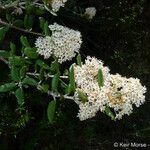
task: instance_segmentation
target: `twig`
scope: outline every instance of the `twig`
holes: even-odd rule
[[[68,79],[68,76],[60,76],[60,78],[64,79]],[[55,76],[53,75],[47,74],[47,77],[52,78]]]
[[[24,1],[22,2],[20,2],[17,0],[13,2],[5,5],[4,6],[0,6],[1,9],[5,9],[13,7],[20,7],[24,9],[26,7],[22,7],[26,5],[24,4],[28,3]],[[42,7],[43,7],[43,4],[39,3],[36,3],[40,0],[34,0],[36,1],[32,2],[32,4]]]
[[[44,36],[40,33],[34,32],[27,30],[26,30],[22,28],[17,27],[12,24],[10,24],[4,21],[0,18],[0,24],[3,25],[7,26],[13,29],[14,29],[27,33],[36,35],[40,36]]]
[[[2,6],[0,6],[1,9],[5,9],[13,7],[19,7],[23,9],[25,9],[25,7],[24,7],[26,3],[24,0],[24,2],[20,2],[17,0],[13,2],[13,3]],[[39,2],[39,0],[34,0],[36,1],[32,2],[32,4],[42,8],[43,7],[44,8],[51,13],[51,12],[48,7],[44,4]],[[70,12],[81,17],[84,16],[80,14],[75,12],[76,11],[73,11],[69,9],[65,8],[65,10]]]
[[[8,65],[8,61],[6,60],[2,57],[0,57],[0,61],[1,61]]]
[[[39,73],[33,73],[27,72],[27,75],[35,76],[35,77],[39,76]],[[53,75],[48,74],[46,75],[45,76],[45,77],[52,78],[55,76]],[[60,76],[60,78],[64,79],[68,79],[68,76]]]
[[[63,98],[67,99],[74,100],[74,96],[62,95],[55,93],[51,91],[48,91],[48,95],[50,95],[55,99],[60,97],[63,96]]]

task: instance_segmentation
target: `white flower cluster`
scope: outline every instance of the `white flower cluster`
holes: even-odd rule
[[[114,109],[116,116],[117,119],[121,119],[123,115],[127,114],[127,115],[131,114],[133,109],[133,105],[136,105],[134,106],[138,107],[145,102],[145,96],[143,95],[146,91],[146,88],[142,86],[139,79],[131,78],[127,78],[120,76],[122,75],[117,74],[115,75],[110,75],[110,80],[109,93],[107,93],[108,98],[108,102],[107,105],[112,108]]]
[[[44,37],[40,37],[36,40],[35,45],[37,48],[37,52],[41,55],[43,55],[45,59],[49,58],[52,54],[53,55],[59,59],[57,60],[61,63],[64,62],[68,60],[71,60],[74,56],[75,58],[76,53],[78,53],[82,43],[81,34],[79,31],[77,31],[70,29],[67,27],[62,26],[57,24],[58,23],[54,23],[54,24],[49,26],[50,30],[52,31],[52,35],[51,36],[47,36],[43,38]]]
[[[92,19],[96,14],[96,8],[94,7],[89,7],[85,9],[85,10],[84,17],[85,15],[88,19]]]
[[[53,52],[52,46],[49,45],[53,45],[53,42],[51,37],[47,36],[45,37],[41,37],[37,38],[36,43],[35,41],[35,45],[37,48],[37,53],[43,56],[44,56],[45,59],[49,58],[52,54]]]
[[[106,89],[108,89],[109,79],[110,78],[109,73],[109,68],[104,66],[102,61],[98,60],[95,58],[87,57],[86,61],[85,59],[85,64],[82,65],[82,67],[76,65],[75,67],[74,65],[75,82],[76,80],[77,89],[75,95],[75,101],[79,106],[80,110],[79,111],[78,118],[79,116],[80,120],[83,120],[94,117],[96,114],[98,110],[104,111],[106,102],[107,102],[107,97],[105,94]],[[105,81],[104,84],[104,86],[100,88],[97,81],[98,70],[101,69],[103,73],[103,77]],[[84,103],[78,98],[78,90],[79,90],[86,94],[87,96],[88,101]]]
[[[128,114],[128,115],[132,113],[133,105],[137,107],[144,103],[145,99],[144,93],[146,92],[146,88],[142,86],[139,79],[130,78],[128,79],[119,75],[120,74],[113,75],[109,73],[109,71],[108,67],[104,66],[102,62],[103,61],[98,60],[95,58],[87,57],[84,64],[81,67],[76,65],[74,67],[75,78],[77,89],[76,87],[75,97],[75,101],[79,106],[79,111],[78,116],[80,120],[86,120],[86,119],[94,117],[98,111],[102,111],[103,112],[105,111],[105,107],[107,106],[113,109],[116,115],[115,118],[117,119],[121,119],[123,115]],[[97,79],[99,69],[103,70],[102,71],[104,81],[104,85],[101,87],[99,87]],[[79,90],[87,96],[87,101],[83,102],[80,98],[79,94]]]
[[[53,12],[55,12],[59,11],[60,7],[64,7],[64,6],[67,1],[68,0],[51,0],[50,3],[51,7]]]

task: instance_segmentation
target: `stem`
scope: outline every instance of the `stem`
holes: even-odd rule
[[[61,95],[59,94],[57,94],[51,91],[48,91],[48,95],[50,95],[55,99],[61,97]],[[74,96],[63,95],[63,98],[67,99],[74,100]]]
[[[39,75],[39,73],[33,73],[27,72],[27,75],[32,75],[30,76],[38,77]],[[53,75],[48,74],[46,75],[45,76],[45,77],[52,78],[55,76]],[[60,76],[60,78],[64,79],[68,79],[68,76]]]
[[[25,7],[24,7],[26,3],[24,0],[24,2],[20,2],[17,0],[13,2],[13,3],[2,6],[0,6],[1,9],[5,9],[13,7],[19,7],[23,9],[25,9]],[[42,7],[46,9],[46,10],[50,12],[46,5],[42,3],[40,3],[40,0],[34,0],[36,1],[32,2],[32,4],[42,8]],[[69,9],[65,8],[65,10],[70,12],[81,17],[83,16],[83,15],[76,13],[76,12]]]
[[[7,66],[8,65],[8,61],[6,60],[2,57],[0,57],[0,61],[4,62]]]
[[[34,32],[27,30],[26,30],[22,28],[17,27],[12,24],[10,24],[4,21],[0,18],[0,24],[6,26],[10,27],[10,28],[14,29],[27,33],[36,35],[40,36],[44,36],[40,33]]]
[[[25,8],[23,6],[27,3],[25,1],[23,2],[19,2],[19,0],[17,0],[13,2],[5,5],[4,6],[0,6],[1,9],[5,9],[13,7],[18,7]],[[43,5],[39,3],[36,3],[40,0],[35,0],[32,4],[42,7]]]

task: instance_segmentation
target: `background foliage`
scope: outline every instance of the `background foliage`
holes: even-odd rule
[[[31,5],[32,1],[27,1],[26,7],[20,15],[12,14],[13,6],[3,10],[2,6],[13,3],[9,0],[5,1],[0,0],[0,18],[6,22],[11,23],[17,27],[25,29],[30,32],[50,34],[47,29],[47,25],[56,22],[74,29],[81,31],[83,38],[83,44],[81,50],[81,54],[84,59],[88,55],[95,56],[103,60],[111,69],[113,74],[117,72],[128,77],[132,76],[140,78],[143,84],[145,84],[148,89],[146,103],[138,109],[129,117],[125,117],[121,120],[115,122],[100,113],[94,118],[86,121],[80,122],[76,116],[79,108],[71,101],[62,99],[57,104],[57,113],[53,124],[50,124],[47,117],[47,108],[50,100],[52,100],[52,97],[40,92],[31,86],[36,86],[36,82],[31,79],[29,88],[24,88],[25,98],[25,104],[21,105],[23,100],[19,94],[18,103],[14,94],[0,94],[0,149],[5,150],[13,149],[28,150],[54,150],[63,149],[67,150],[76,149],[86,150],[97,149],[105,149],[103,150],[113,149],[113,143],[117,141],[132,142],[144,142],[148,143],[150,140],[150,110],[149,91],[150,83],[149,78],[150,72],[150,24],[149,19],[150,15],[150,4],[148,0],[128,0],[124,1],[120,0],[81,0],[68,0],[65,8],[61,8],[57,17],[54,16],[44,9],[42,10],[34,5]],[[21,55],[23,50],[26,55],[31,57],[32,61],[37,57],[35,54],[29,54],[27,48],[33,48],[34,42],[38,35],[29,33],[13,28],[9,28],[5,26],[0,26],[3,31],[0,35],[1,39],[0,48],[2,50],[11,51],[10,55]],[[13,77],[15,81],[23,79],[17,79],[14,58],[11,65],[14,65],[14,71],[10,72],[8,66],[1,61],[0,64],[0,83],[1,85],[12,80]],[[85,18],[79,15],[84,12],[85,8],[91,6],[96,7],[97,13],[93,20],[89,21]],[[19,60],[20,69],[23,69],[21,63],[24,63],[30,66],[30,62],[23,62]],[[49,62],[45,63],[45,71],[46,69]],[[24,85],[28,86],[29,82]],[[68,66],[67,62],[64,66]]]

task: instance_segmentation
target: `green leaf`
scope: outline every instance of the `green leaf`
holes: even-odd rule
[[[25,77],[27,69],[27,66],[23,66],[20,70],[20,75],[21,79]]]
[[[32,14],[35,10],[33,4],[28,1],[25,6],[25,10],[28,15]]]
[[[16,50],[16,47],[14,43],[10,42],[10,47],[11,51],[10,52],[12,55],[15,54]]]
[[[77,90],[78,96],[81,102],[82,101],[84,103],[88,101],[88,96],[85,94],[87,93],[85,93],[79,89]]]
[[[14,57],[9,57],[9,61],[12,66],[24,66],[25,64],[25,60],[19,56],[12,56]]]
[[[22,115],[18,118],[17,119],[14,123],[14,126],[18,128],[20,128],[26,125],[30,118],[29,114],[28,113],[27,111],[25,114],[20,114]],[[27,150],[32,150],[30,148]]]
[[[82,66],[81,55],[79,53],[77,56],[77,64],[80,66]]]
[[[14,83],[7,83],[5,84],[0,86],[0,93],[5,92],[11,91],[15,89],[16,88],[16,84]]]
[[[60,66],[57,59],[54,59],[56,60],[52,62],[50,68],[51,72],[54,73],[58,73],[60,68]]]
[[[47,84],[42,84],[40,87],[41,90],[45,93],[47,93],[49,89],[49,85]]]
[[[106,116],[107,114],[110,118],[111,116],[111,119],[115,121],[115,117],[113,113],[109,107],[107,106],[106,105],[105,110]]]
[[[5,35],[9,28],[7,27],[0,27],[0,41],[2,41],[4,39]]]
[[[52,125],[54,118],[56,106],[56,100],[54,100],[50,102],[47,109],[47,116],[50,124],[51,123]]]
[[[75,83],[74,70],[73,65],[72,65],[69,70],[69,84],[66,88],[65,91],[66,94],[70,94],[74,92],[76,87]]]
[[[98,75],[97,79],[99,87],[102,87],[104,84],[103,74],[101,69],[98,70]]]
[[[51,35],[50,34],[50,30],[48,26],[48,22],[46,21],[44,24],[44,34],[47,36]]]
[[[52,91],[57,92],[58,92],[58,88],[59,78],[59,73],[56,73],[52,79],[52,88],[51,86]]]
[[[20,77],[19,70],[17,67],[13,66],[11,68],[11,79],[14,81],[19,82],[20,81]]]
[[[13,19],[12,15],[7,13],[6,14],[6,18],[9,23],[11,23]]]
[[[24,93],[22,88],[18,88],[15,92],[15,95],[17,99],[18,105],[22,105],[24,102]]]
[[[69,73],[68,69],[65,69],[63,74],[64,76],[68,76],[69,74]]]
[[[72,91],[70,83],[65,89],[65,94],[68,94],[69,95]]]
[[[19,19],[17,19],[12,23],[16,26],[19,27],[23,27],[24,23],[23,20]]]
[[[24,27],[29,30],[30,29],[32,28],[33,24],[33,16],[29,15],[25,15],[24,20]]]
[[[74,69],[73,65],[72,65],[69,70],[69,78],[70,82],[71,92],[74,92],[76,87],[75,86],[75,80],[74,73]]]
[[[0,50],[0,57],[7,58],[10,56],[9,52],[8,52],[4,50]]]
[[[36,66],[37,65],[45,69],[50,70],[50,68],[47,64],[42,61],[43,60],[38,59],[36,62]]]
[[[44,68],[40,68],[40,72],[38,78],[40,79],[38,80],[43,80],[44,78]]]
[[[38,82],[34,79],[29,77],[27,77],[21,82],[24,84],[25,84],[33,86],[37,86]]]
[[[36,16],[43,15],[45,13],[45,9],[44,8],[40,8],[40,9],[36,7],[34,13]]]
[[[36,48],[27,47],[24,49],[24,53],[28,58],[33,59],[37,59],[38,58],[38,54],[36,52]]]
[[[21,36],[20,39],[21,42],[24,47],[30,47],[30,45],[27,39],[27,37],[23,36]]]
[[[44,31],[44,29],[45,19],[43,17],[39,17],[40,24],[40,28]]]
[[[62,80],[60,78],[61,86],[61,87],[65,89],[66,87],[67,89],[67,84]]]

